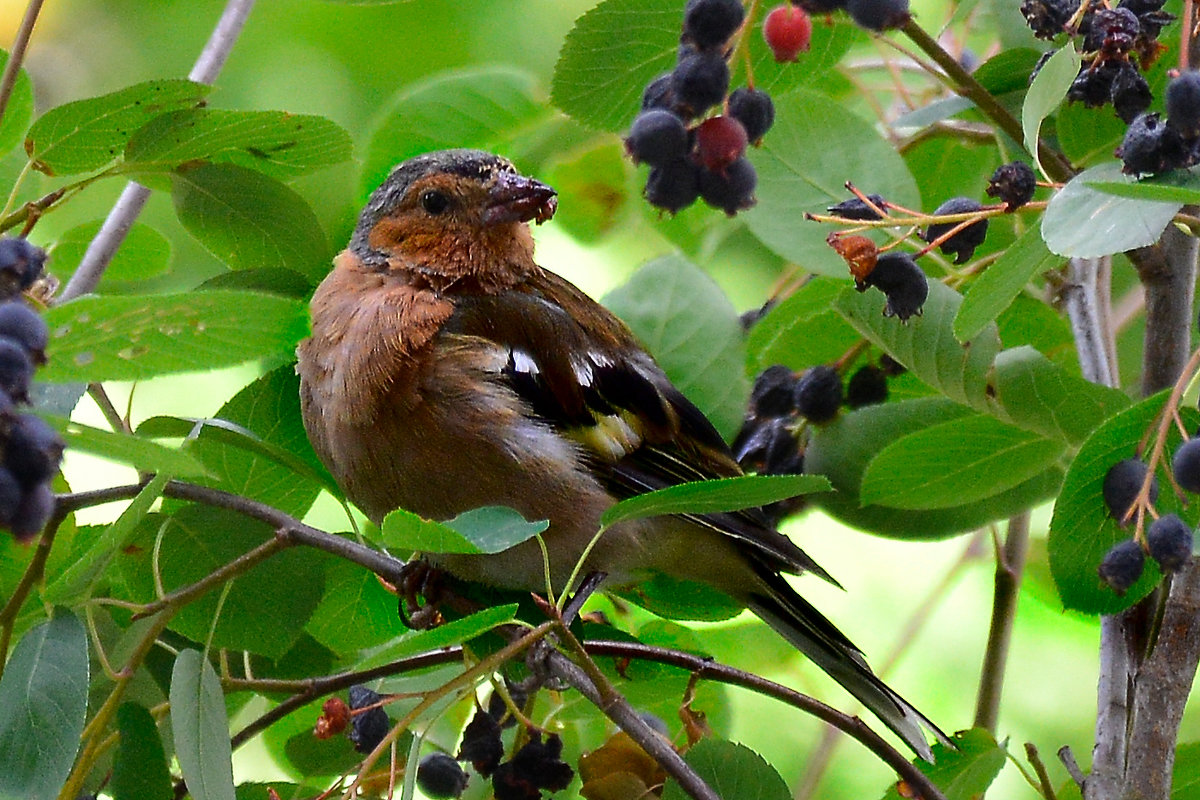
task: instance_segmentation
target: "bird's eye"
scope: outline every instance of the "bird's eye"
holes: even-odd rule
[[[420,202],[424,210],[433,215],[438,215],[446,211],[450,204],[449,198],[441,192],[434,190],[427,190],[420,197]]]

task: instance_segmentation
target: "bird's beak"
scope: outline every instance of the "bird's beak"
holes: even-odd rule
[[[514,173],[501,173],[489,191],[488,200],[483,219],[485,225],[489,226],[512,222],[527,222],[532,220],[539,224],[551,218],[557,209],[556,190],[536,180]]]

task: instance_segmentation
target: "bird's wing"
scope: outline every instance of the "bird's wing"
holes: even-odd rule
[[[528,404],[529,412],[581,446],[587,457],[587,466],[618,500],[684,482],[736,476],[743,474],[722,438],[702,412],[682,395],[618,319],[570,285],[547,273],[546,279],[492,295],[459,295],[454,298],[455,310],[443,329],[448,334],[481,337],[503,348],[509,357],[500,377]],[[811,572],[837,584],[828,574],[789,539],[771,528],[757,508],[737,512],[686,515],[690,520],[738,540],[749,555],[769,569],[794,573]]]

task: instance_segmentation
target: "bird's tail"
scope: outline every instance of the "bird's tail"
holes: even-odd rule
[[[825,617],[792,589],[778,573],[765,568],[758,571],[764,582],[763,591],[755,592],[748,600],[749,608],[860,701],[893,731],[918,755],[928,761],[932,761],[932,754],[924,729],[929,730],[941,743],[950,744],[949,739],[937,726],[889,687],[871,671],[860,651]]]

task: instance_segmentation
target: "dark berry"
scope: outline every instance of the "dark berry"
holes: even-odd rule
[[[25,492],[23,488],[14,475],[7,469],[0,465],[0,527],[9,527],[17,511]]]
[[[762,306],[745,311],[740,315],[739,320],[743,331],[746,332],[764,318],[769,312],[775,308],[778,302],[774,297],[766,301]]]
[[[562,743],[558,736],[551,734],[543,744],[539,734],[533,733],[530,739],[514,756],[511,760],[500,765],[496,770],[492,780],[496,800],[538,800],[541,790],[558,791],[567,787],[575,774],[571,767],[561,760]]]
[[[1084,38],[1084,50],[1089,52],[1101,51],[1103,56],[1107,58],[1128,52],[1140,31],[1138,16],[1128,9],[1119,7],[1112,9],[1102,8],[1094,12]]]
[[[1117,595],[1123,595],[1140,577],[1144,568],[1144,553],[1140,545],[1131,539],[1117,543],[1108,551],[1098,569],[1098,573],[1101,579],[1112,588]]]
[[[899,27],[910,19],[908,0],[847,0],[846,7],[847,12],[856,23],[862,27],[874,31],[883,31]]]
[[[352,718],[351,728],[348,737],[357,752],[366,754],[373,751],[389,732],[391,725],[386,713],[380,705],[367,711],[355,713]],[[352,711],[368,707],[380,702],[384,697],[363,685],[354,685],[349,690],[349,704]]]
[[[964,263],[972,256],[976,248],[983,244],[988,230],[988,219],[979,219],[966,226],[940,244],[939,249],[944,254],[954,254],[954,264]],[[981,206],[978,202],[966,197],[955,197],[943,203],[934,212],[934,216],[971,213],[980,210]],[[943,222],[930,225],[922,235],[923,240],[932,243],[962,223],[956,222]]]
[[[1148,83],[1136,67],[1127,60],[1119,63],[1117,74],[1112,83],[1111,90],[1111,100],[1115,111],[1120,119],[1128,125],[1151,105],[1153,96]]]
[[[469,761],[482,776],[487,777],[495,770],[503,755],[503,745],[501,739],[501,729],[496,720],[483,709],[477,709],[465,729],[457,756],[458,760]]]
[[[1194,536],[1192,528],[1175,514],[1166,514],[1153,522],[1148,529],[1146,535],[1147,547],[1150,555],[1159,565],[1162,571],[1168,573],[1177,572],[1190,561],[1193,552]]]
[[[641,113],[635,119],[625,140],[626,149],[635,162],[643,162],[658,166],[684,157],[688,149],[688,132],[683,120],[670,111],[659,109],[652,109]]]
[[[466,773],[455,759],[445,753],[432,753],[422,758],[418,766],[416,776],[417,785],[425,795],[436,800],[446,800],[459,797],[467,786],[469,780]]]
[[[1180,74],[1169,82],[1165,96],[1166,124],[1186,140],[1200,137],[1200,71],[1190,70]]]
[[[763,24],[763,35],[777,63],[795,62],[799,53],[808,51],[810,45],[812,29],[812,23],[807,13],[802,9],[788,3],[774,8],[767,15]]]
[[[1116,463],[1106,473],[1103,484],[1103,497],[1110,514],[1120,522],[1124,522],[1127,513],[1131,510],[1148,472],[1148,466],[1138,458],[1129,458]],[[1158,483],[1156,477],[1152,477],[1149,492],[1149,501],[1152,505],[1158,498]]]
[[[651,169],[647,179],[645,194],[647,201],[656,207],[674,213],[694,203],[700,195],[699,170],[688,158],[681,159]]]
[[[846,219],[868,221],[882,219],[882,217],[860,198],[855,197],[827,207],[829,213]],[[886,201],[879,195],[867,195],[867,197],[875,207],[882,211],[886,211]]]
[[[1153,174],[1185,165],[1187,157],[1187,150],[1179,134],[1168,125],[1161,122],[1158,113],[1143,113],[1133,120],[1127,129],[1122,142],[1116,153],[1123,161],[1123,172],[1134,175]]]
[[[21,414],[12,423],[4,449],[4,465],[17,479],[21,484],[27,487],[50,479],[57,473],[65,445],[56,430],[40,418],[32,414]]]
[[[792,0],[793,4],[802,8],[810,14],[828,14],[840,9],[844,9],[846,4],[846,0]]]
[[[677,102],[672,87],[674,73],[668,72],[657,77],[646,86],[643,93],[640,107],[642,111],[653,109],[661,109],[675,112]]]
[[[1099,108],[1111,100],[1113,83],[1119,71],[1119,64],[1112,62],[1106,62],[1097,66],[1084,64],[1068,90],[1067,99],[1071,102],[1082,102],[1086,108]]]
[[[1078,5],[1070,0],[1023,0],[1020,7],[1021,12],[1036,37],[1049,40],[1063,31],[1065,25]]]
[[[1118,8],[1127,9],[1139,17],[1139,18],[1146,14],[1159,11],[1164,7],[1166,0],[1121,0],[1118,4]]]
[[[0,304],[0,336],[7,337],[16,341],[23,345],[37,363],[45,363],[45,350],[49,341],[49,329],[42,316],[31,308],[24,302],[19,299]]]
[[[884,353],[879,357],[879,368],[889,377],[897,377],[906,373],[907,368],[888,354]]]
[[[885,316],[897,316],[902,322],[914,315],[919,315],[928,294],[928,281],[924,273],[908,253],[892,251],[880,255],[874,268],[865,280],[865,286],[874,286],[882,291],[888,300],[883,311]]]
[[[45,251],[33,245],[23,238],[4,237],[0,239],[0,297],[11,297],[21,290],[28,289],[42,273],[46,258]]]
[[[997,168],[990,179],[986,191],[986,195],[1000,199],[1009,211],[1016,209],[1028,203],[1033,197],[1036,187],[1036,175],[1031,166],[1022,161],[1014,161]]]
[[[678,102],[689,109],[693,115],[699,115],[707,109],[723,100],[729,85],[729,68],[723,56],[716,52],[688,50],[681,55],[673,73],[671,88]]]
[[[765,474],[797,474],[802,471],[803,459],[796,434],[792,427],[794,421],[784,416],[746,420],[731,447],[739,464],[744,470]]]
[[[489,697],[486,712],[504,728],[508,728],[516,725],[516,718],[511,714],[503,696],[499,692],[493,691]],[[523,707],[529,696],[529,691],[523,684],[511,682],[505,678],[505,684],[509,697],[517,708]]]
[[[865,406],[886,402],[888,395],[887,376],[881,368],[869,364],[863,366],[856,370],[847,383],[845,400],[848,407],[855,409]]]
[[[1192,438],[1180,445],[1173,456],[1172,469],[1175,480],[1183,490],[1194,493],[1200,493],[1200,438]]]
[[[794,414],[796,410],[793,399],[797,378],[794,372],[786,365],[774,365],[764,370],[755,378],[750,397],[750,409],[753,416],[759,418],[788,416]]]
[[[15,539],[19,542],[28,542],[44,529],[54,510],[55,498],[49,483],[41,483],[25,489],[21,499],[14,512],[9,527]]]
[[[744,18],[744,11],[741,0],[688,0],[684,13],[683,31],[685,38],[701,49],[713,48],[725,43],[741,25]]]
[[[731,93],[727,102],[727,114],[741,123],[750,142],[758,143],[773,124],[775,115],[773,103],[769,94],[763,90],[741,87]]]
[[[1027,83],[1031,84],[1043,67],[1058,50],[1049,50],[1041,54],[1032,69]]]
[[[0,388],[15,401],[24,402],[28,401],[28,391],[35,369],[33,361],[27,349],[17,341],[7,337],[0,337]]]
[[[748,136],[746,130],[738,120],[730,116],[718,115],[705,120],[695,130],[695,158],[700,165],[711,172],[720,172],[745,154],[748,143]]]
[[[752,207],[755,203],[754,192],[757,182],[757,175],[754,168],[746,158],[740,158],[730,164],[722,171],[699,170],[699,188],[701,198],[712,207],[725,211],[727,215],[733,216],[738,211]]]
[[[835,416],[842,402],[843,392],[842,378],[834,368],[824,365],[819,365],[806,370],[796,382],[794,404],[799,413],[811,421],[819,423],[828,421]]]

